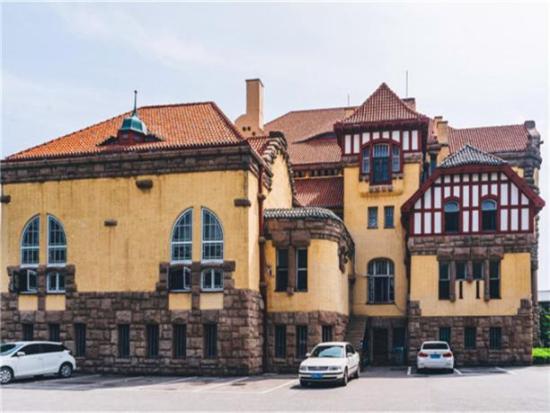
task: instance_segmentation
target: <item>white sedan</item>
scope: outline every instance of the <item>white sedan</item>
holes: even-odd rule
[[[345,386],[351,377],[358,378],[359,374],[360,359],[359,355],[349,343],[343,342],[326,342],[316,345],[311,353],[306,354],[306,359],[300,364],[299,371],[299,379],[302,386],[316,382],[339,382]]]
[[[2,343],[0,346],[0,383],[3,385],[9,383],[15,378],[31,377],[38,375],[56,374],[63,378],[70,377],[76,366],[75,360],[71,355],[68,349],[64,347],[62,343],[33,341],[31,342],[24,342]]]
[[[425,341],[422,345],[417,354],[417,370],[421,371],[424,369],[445,369],[452,372],[454,368],[454,356],[447,342],[443,341]]]

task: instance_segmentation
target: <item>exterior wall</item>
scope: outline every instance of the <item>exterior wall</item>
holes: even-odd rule
[[[379,192],[373,192],[368,183],[359,179],[359,166],[352,166],[344,168],[344,221],[355,243],[355,264],[356,280],[353,288],[352,311],[353,315],[372,316],[402,316],[406,315],[407,295],[407,280],[405,262],[405,233],[403,228],[400,224],[401,216],[400,206],[419,188],[420,172],[420,163],[405,163],[403,177],[398,179],[393,178],[393,185],[391,191]],[[395,304],[367,304],[367,265],[370,260],[383,257],[391,259],[395,267]],[[383,229],[384,206],[394,206],[394,229]],[[372,206],[378,206],[378,229],[367,229],[368,209]]]
[[[439,267],[437,255],[415,255],[411,257],[411,283],[410,300],[418,302],[423,317],[444,316],[477,316],[516,315],[522,299],[531,300],[531,289],[530,270],[531,266],[529,253],[509,253],[504,255],[501,264],[501,299],[492,299],[487,301],[483,299],[483,286],[481,286],[481,298],[476,300],[476,282],[456,281],[463,283],[463,299],[456,299],[453,303],[449,300],[438,300],[438,287]],[[485,283],[481,279],[480,283]]]
[[[273,174],[271,190],[266,193],[266,198],[264,204],[264,208],[291,208],[292,206],[293,196],[291,184],[290,185],[291,179],[288,169],[288,164],[282,153],[279,153],[271,165],[271,169]]]

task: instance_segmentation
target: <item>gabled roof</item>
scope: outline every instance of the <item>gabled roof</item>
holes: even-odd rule
[[[427,120],[427,117],[419,113],[406,103],[394,92],[390,89],[386,83],[382,83],[367,99],[362,105],[358,107],[352,115],[341,121],[341,125],[353,125],[357,124],[389,121],[410,120]]]
[[[507,162],[496,156],[482,151],[468,144],[467,144],[456,152],[445,158],[439,167],[443,169],[468,165],[501,165]]]
[[[524,124],[517,124],[515,125],[509,125],[456,129],[449,127],[449,132],[448,139],[450,152],[453,153],[457,151],[465,145],[470,144],[486,152],[494,153],[497,152],[512,152],[525,151],[528,142],[529,134]]]
[[[291,161],[294,165],[307,165],[318,164],[337,163],[341,161],[341,149],[337,142],[336,137],[328,137],[324,138],[313,139],[303,142],[296,142],[293,144],[289,145],[288,151]]]
[[[211,102],[153,106],[139,108],[140,119],[147,124],[150,133],[159,137],[159,141],[142,143],[130,146],[118,145],[99,145],[108,138],[116,135],[123,119],[129,116],[129,112],[115,117],[7,157],[6,161],[28,160],[46,158],[72,157],[105,153],[122,152],[145,152],[196,147],[219,146],[243,144],[244,139],[215,103]]]
[[[343,207],[343,177],[340,176],[336,177],[325,177],[301,179],[295,179],[296,197],[302,206],[306,206],[330,208],[339,208]]]

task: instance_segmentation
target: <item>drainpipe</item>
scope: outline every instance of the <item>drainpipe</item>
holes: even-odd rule
[[[258,214],[259,236],[259,267],[260,293],[264,302],[263,315],[263,338],[262,361],[262,369],[265,373],[267,369],[267,352],[268,345],[267,310],[268,306],[267,297],[267,283],[265,275],[265,244],[264,227],[263,204],[266,197],[263,193],[263,177],[264,169],[263,165],[259,165],[258,182]]]

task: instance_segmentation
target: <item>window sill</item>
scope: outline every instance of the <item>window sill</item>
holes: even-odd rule
[[[187,293],[191,293],[191,289],[179,290],[181,289],[169,289],[168,292],[171,293],[179,294],[183,293],[183,294]]]
[[[66,291],[47,291],[47,295],[65,295],[66,293]]]
[[[367,229],[369,230],[378,229],[378,226],[368,226]]]
[[[224,289],[205,289],[201,288],[201,292],[204,293],[223,293],[224,291]]]
[[[390,301],[392,302],[387,301],[389,302],[367,302],[366,305],[395,305],[395,301]]]
[[[18,294],[21,295],[28,295],[26,296],[38,295],[38,291],[19,291]]]

